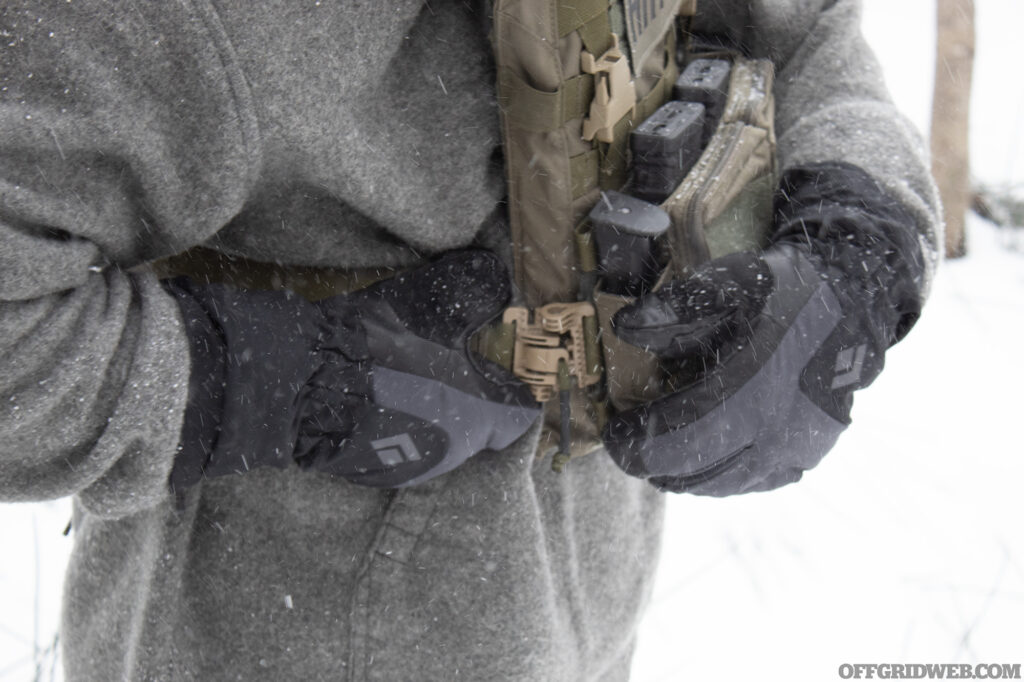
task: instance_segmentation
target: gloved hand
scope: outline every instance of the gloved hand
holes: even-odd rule
[[[615,333],[626,342],[648,349],[689,380],[664,397],[613,417],[604,434],[608,451],[626,473],[646,478],[663,490],[718,496],[771,489],[795,481],[822,459],[849,423],[853,391],[869,385],[883,368],[883,352],[906,333],[919,316],[924,265],[912,218],[861,169],[845,164],[823,164],[786,172],[776,204],[776,226],[771,245],[762,253],[735,253],[704,264],[689,279],[677,280],[619,312],[613,320]]]
[[[364,485],[390,487],[412,485],[449,471],[484,449],[503,449],[525,433],[541,413],[528,388],[503,369],[471,354],[466,345],[470,334],[502,311],[510,296],[507,273],[495,255],[482,251],[460,251],[356,293],[312,303],[291,292],[257,292],[176,279],[166,285],[179,298],[192,346],[193,371],[180,451],[171,475],[171,487],[180,492],[205,477],[228,475],[267,465],[284,468],[294,460],[306,468],[337,475]]]

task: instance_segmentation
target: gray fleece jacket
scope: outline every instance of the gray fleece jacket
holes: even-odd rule
[[[393,0],[389,2],[186,0],[163,2],[6,0],[0,11],[0,500],[19,501],[75,496],[75,545],[67,576],[62,637],[68,680],[621,680],[627,678],[634,636],[657,561],[663,501],[650,485],[622,474],[603,452],[574,462],[559,476],[534,459],[536,430],[507,451],[482,454],[448,475],[400,492],[363,488],[310,472],[267,470],[205,482],[178,513],[166,488],[187,395],[189,356],[178,308],[143,265],[200,244],[258,261],[336,267],[397,265],[470,242],[487,225],[505,190],[494,150],[500,145],[488,47],[479,14],[457,0]],[[934,266],[938,237],[937,206],[918,139],[889,103],[877,66],[859,34],[857,0],[721,0],[704,2],[699,25],[729,34],[754,55],[774,59],[781,165],[844,160],[870,172],[915,215],[924,251]]]

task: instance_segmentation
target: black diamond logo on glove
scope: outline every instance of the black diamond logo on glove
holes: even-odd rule
[[[421,455],[407,432],[398,435],[372,441],[371,444],[384,467],[392,467],[405,462],[421,460]]]
[[[866,343],[840,351],[836,358],[835,369],[836,374],[831,385],[831,389],[836,390],[854,384],[860,380],[867,347]]]

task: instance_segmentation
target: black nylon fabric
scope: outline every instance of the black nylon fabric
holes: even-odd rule
[[[835,288],[850,310],[860,309],[868,318],[866,330],[877,335],[878,342],[888,348],[904,337],[919,318],[923,304],[921,284],[925,276],[925,263],[913,218],[899,201],[889,195],[873,178],[860,168],[846,163],[823,163],[787,170],[782,176],[775,203],[776,229],[773,243],[790,243],[812,254],[837,271],[832,278],[845,278],[845,285]]]
[[[179,304],[190,345],[191,378],[189,384],[189,398],[183,422],[181,439],[169,480],[172,493],[178,495],[199,482],[212,454],[220,428],[223,409],[225,374],[225,342],[219,330],[197,300],[188,294],[187,280],[165,281],[165,288],[174,295]]]
[[[680,374],[685,374],[684,366],[698,365],[704,373],[721,360],[724,347],[738,337],[749,332],[749,324],[764,306],[775,285],[771,270],[759,255],[749,252],[739,252],[724,256],[711,265],[700,268],[685,280],[673,280],[646,299],[644,305],[627,307],[620,311],[613,320],[613,329],[619,338],[658,355],[664,362],[679,366]]]
[[[745,320],[746,329],[718,348],[718,355],[708,361],[708,369],[690,383],[664,397],[614,417],[605,432],[606,444],[614,460],[628,473],[649,479],[660,489],[722,496],[755,490],[784,471],[811,468],[834,442],[845,426],[827,415],[800,392],[798,382],[806,359],[824,350],[824,343],[840,321],[840,307],[829,287],[818,278],[814,265],[801,252],[786,244],[761,256],[775,286],[762,307]],[[696,329],[695,338],[684,340],[683,345],[697,344],[702,330]],[[705,332],[715,332],[711,324]]]
[[[675,282],[618,314],[615,327],[624,339],[660,354],[666,363],[689,361],[698,368],[694,377],[667,396],[614,417],[604,434],[611,457],[628,473],[647,478],[661,489],[719,496],[773,488],[799,479],[804,471],[816,465],[848,425],[854,391],[870,384],[882,369],[885,350],[907,333],[921,311],[920,282],[925,270],[912,219],[863,171],[847,164],[825,164],[790,170],[783,177],[776,203],[776,234],[764,254],[733,254],[705,264],[691,279]]]
[[[427,265],[348,296],[340,296],[313,303],[289,291],[249,291],[222,284],[199,284],[181,277],[165,285],[179,300],[196,357],[193,364],[191,400],[171,483],[177,494],[205,477],[230,475],[266,465],[284,468],[296,460],[302,467],[344,477],[354,482],[381,487],[409,485],[449,471],[483,449],[503,449],[528,430],[541,412],[527,387],[495,367],[485,374],[466,348],[470,334],[500,312],[509,299],[508,276],[499,260],[488,252],[454,251]]]
[[[296,456],[301,466],[338,475],[357,483],[381,487],[409,486],[449,471],[484,449],[503,449],[523,435],[540,416],[540,408],[526,385],[498,366],[487,364],[468,350],[469,336],[504,310],[511,294],[507,271],[495,255],[479,250],[464,250],[447,253],[428,265],[374,285],[347,298],[319,302],[327,317],[333,317],[338,303],[351,308],[365,339],[368,360],[364,374],[371,399],[355,409],[361,415],[341,440],[321,428],[321,421],[306,421]]]
[[[912,217],[864,171],[849,164],[820,164],[789,170],[782,176],[776,200],[776,243],[795,245],[818,262],[824,279],[829,282],[842,307],[845,317],[825,344],[835,352],[812,357],[801,377],[801,389],[834,418],[848,424],[854,391],[870,384],[884,368],[884,351],[904,337],[918,320],[923,304],[921,294],[925,265]],[[836,356],[843,349],[850,349],[846,378],[835,379],[836,369],[847,361]]]
[[[316,306],[290,291],[247,291],[223,284],[202,284],[180,277],[167,285],[192,320],[187,329],[195,346],[202,347],[200,355],[220,355],[216,363],[223,366],[218,418],[217,396],[212,392],[194,391],[189,407],[190,416],[204,422],[201,439],[190,442],[192,427],[186,427],[176,465],[178,469],[205,459],[197,454],[205,443],[213,443],[200,471],[207,477],[233,474],[268,465],[283,468],[291,464],[301,412],[298,397],[314,373],[324,365],[318,347],[323,322]],[[216,385],[216,377],[201,363],[194,365],[190,385]],[[194,471],[188,480],[198,478]]]
[[[431,262],[429,266],[400,273],[352,295],[352,301],[384,301],[393,311],[395,317],[414,335],[448,347],[457,347],[464,344],[469,334],[491,320],[496,313],[496,301],[499,310],[511,297],[511,287],[506,269],[496,257],[483,250],[455,250]],[[325,301],[324,308],[330,310],[332,305]]]

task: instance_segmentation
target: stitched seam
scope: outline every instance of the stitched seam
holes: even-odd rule
[[[261,156],[259,123],[252,104],[252,98],[244,74],[235,57],[236,52],[227,34],[216,8],[207,0],[181,0],[186,4],[192,3],[194,13],[202,22],[206,32],[215,48],[220,66],[230,93],[238,123],[237,131],[249,162],[246,166],[246,186],[250,186],[254,181],[261,163]]]
[[[356,680],[357,669],[364,673],[368,632],[370,584],[372,579],[373,563],[378,556],[384,557],[379,551],[381,542],[391,526],[390,519],[406,491],[400,489],[396,491],[388,502],[373,540],[367,549],[355,578],[349,614],[349,655],[347,679],[351,681]],[[362,673],[361,678],[365,679],[366,675]]]

